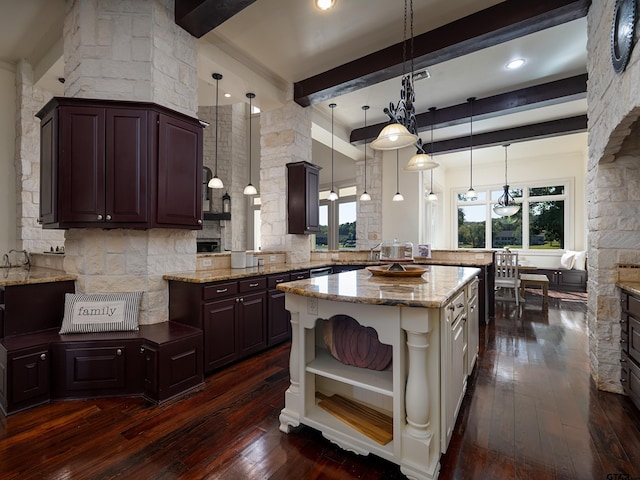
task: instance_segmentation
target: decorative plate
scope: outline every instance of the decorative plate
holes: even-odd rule
[[[403,265],[404,270],[390,270],[391,265],[385,265],[381,266],[370,266],[366,268],[372,273],[370,274],[378,276],[399,277],[417,277],[423,274],[428,271],[428,267],[423,266],[407,265]]]
[[[615,72],[619,73],[623,72],[627,64],[632,50],[635,31],[636,15],[636,0],[617,0],[615,4],[611,30],[611,58],[613,67]]]

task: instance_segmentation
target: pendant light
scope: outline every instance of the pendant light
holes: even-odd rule
[[[391,102],[388,108],[384,108],[384,113],[390,117],[390,124],[384,127],[376,139],[371,143],[371,147],[376,150],[391,150],[403,148],[414,144],[418,139],[416,132],[413,83],[413,0],[404,0],[403,48],[403,75],[402,82],[401,97],[396,107]],[[410,8],[410,48],[411,72],[407,75],[405,69],[407,57],[407,6],[409,2]]]
[[[331,170],[331,190],[327,198],[331,201],[335,201],[339,198],[337,194],[334,190],[334,110],[337,105],[338,104],[332,103],[328,105],[331,109]]]
[[[434,114],[436,107],[430,107],[429,110],[432,113],[431,118],[431,155],[426,154],[422,148],[422,143],[420,139],[418,142],[418,152],[412,157],[404,168],[405,171],[414,171],[429,170],[437,167],[440,165],[433,161],[433,130],[435,121]]]
[[[402,195],[399,191],[399,150],[396,150],[396,182],[397,190],[395,194],[392,199],[392,201],[397,202],[403,201],[404,199]]]
[[[225,187],[222,181],[218,176],[218,127],[219,123],[218,106],[218,92],[219,80],[224,77],[220,74],[215,72],[212,76],[216,81],[216,102],[215,111],[216,115],[215,126],[215,166],[214,175],[208,184],[208,188],[213,188],[220,189]]]
[[[476,192],[473,188],[473,165],[472,161],[473,155],[473,104],[476,98],[477,97],[471,97],[467,99],[470,105],[470,186],[469,190],[465,194],[466,199],[472,201],[477,200],[478,197]]]
[[[258,194],[256,187],[252,185],[251,181],[252,159],[252,120],[251,116],[252,112],[252,99],[256,97],[254,93],[247,93],[246,96],[249,100],[250,104],[249,115],[249,183],[244,187],[243,194],[249,196]]]
[[[371,197],[366,189],[367,181],[367,155],[366,140],[364,143],[364,190],[360,197],[360,201],[370,201]],[[361,107],[364,112],[364,127],[366,130],[367,124],[367,111],[370,107],[367,105]]]
[[[514,198],[510,195],[509,190],[509,186],[507,183],[507,149],[510,145],[508,144],[503,145],[505,153],[505,182],[503,195],[499,198],[497,202],[493,208],[494,213],[500,216],[510,216],[515,214],[520,210],[520,206],[516,203]]]

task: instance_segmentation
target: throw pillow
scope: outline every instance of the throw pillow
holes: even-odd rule
[[[560,260],[560,262],[561,268],[570,269],[572,268],[575,260],[575,252],[570,251],[566,251],[562,256]]]
[[[586,270],[586,251],[577,251],[579,252],[575,252],[575,260],[573,265],[573,269],[578,270]]]
[[[138,321],[139,308],[142,292],[128,292],[126,293],[73,294],[65,294],[65,305],[63,322],[59,333],[88,333],[118,331],[135,331],[139,330]]]

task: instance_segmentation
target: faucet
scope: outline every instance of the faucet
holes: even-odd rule
[[[372,261],[380,258],[378,254],[377,258],[374,258],[374,250],[379,247],[384,243],[382,242],[379,243],[370,249],[370,251],[369,260]]]
[[[13,253],[12,252],[25,254],[24,255],[24,261],[21,266],[25,266],[27,270],[30,270],[30,259],[27,251],[26,250],[19,250],[11,249],[7,255],[6,253],[3,257],[4,263],[5,263],[5,267],[11,268],[12,267],[11,263],[9,259],[9,254]]]

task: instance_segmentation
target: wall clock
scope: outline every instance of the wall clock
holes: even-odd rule
[[[628,62],[633,45],[637,12],[636,5],[636,0],[616,0],[611,30],[611,57],[613,67],[616,73],[620,73],[624,71]]]

